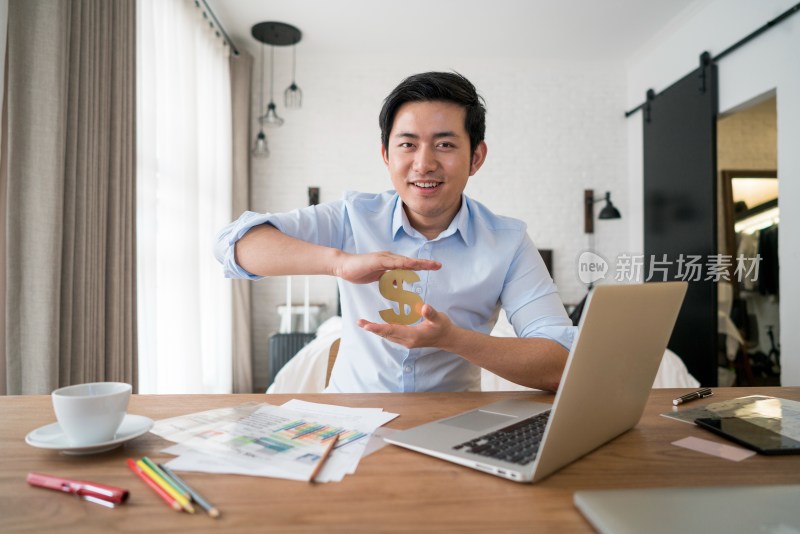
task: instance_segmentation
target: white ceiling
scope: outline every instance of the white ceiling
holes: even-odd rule
[[[257,43],[250,35],[250,28],[258,22],[277,21],[296,25],[303,33],[303,40],[298,46],[298,53],[308,54],[357,55],[488,57],[520,57],[560,60],[626,60],[658,33],[667,33],[676,22],[705,4],[709,0],[404,0],[400,1],[378,0],[206,0],[237,46],[254,53],[258,50]]]

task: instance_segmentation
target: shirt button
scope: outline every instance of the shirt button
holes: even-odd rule
[[[412,367],[409,365],[408,365],[404,367],[404,368],[405,373],[411,373],[412,371]]]
[[[431,246],[430,244],[426,244],[422,247],[426,250],[430,250]]]
[[[421,294],[422,290],[422,288],[418,287],[416,287],[415,290],[416,293]]]

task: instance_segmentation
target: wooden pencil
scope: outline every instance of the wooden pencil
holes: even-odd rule
[[[200,505],[207,513],[207,514],[213,518],[218,518],[220,514],[219,510],[211,504],[181,478],[166,466],[162,464],[158,464],[158,466],[190,495],[193,501]]]
[[[172,497],[148,477],[141,468],[137,465],[135,461],[129,458],[127,460],[127,464],[132,471],[149,487],[173,509],[180,512],[183,509],[179,502]]]
[[[139,459],[136,463],[151,480],[158,485],[181,505],[183,509],[190,513],[194,513],[195,511],[188,498],[185,497],[171,486],[164,480],[143,461]]]
[[[145,456],[140,459],[166,482],[175,489],[178,493],[182,495],[188,500],[191,498],[190,494],[180,485],[156,464],[146,456]]]
[[[330,455],[339,437],[339,434],[335,434],[330,440],[330,441],[326,448],[323,452],[309,479],[310,482],[314,482],[316,477],[321,470],[325,462]]]

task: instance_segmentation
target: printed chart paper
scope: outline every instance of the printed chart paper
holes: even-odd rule
[[[284,478],[294,480],[308,480],[320,460],[327,441],[335,435],[339,436],[336,447],[314,480],[318,482],[339,481],[347,474],[354,473],[371,435],[376,429],[398,415],[385,412],[379,408],[350,408],[293,400],[280,407],[267,404],[251,404],[209,411],[158,421],[152,432],[178,444],[163,451],[179,456],[166,464],[175,470],[238,474]]]

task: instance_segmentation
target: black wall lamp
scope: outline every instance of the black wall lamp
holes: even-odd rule
[[[604,197],[594,198],[594,190],[587,188],[584,192],[584,231],[589,234],[594,233],[594,203],[605,200],[606,204],[599,212],[598,219],[620,219],[621,215],[618,209],[614,207],[610,199],[610,192],[606,192]]]

